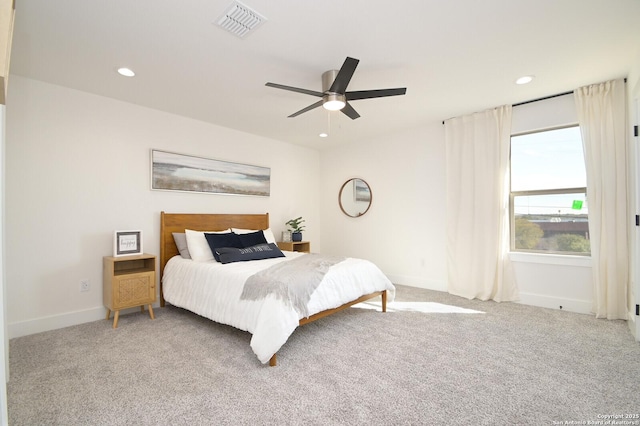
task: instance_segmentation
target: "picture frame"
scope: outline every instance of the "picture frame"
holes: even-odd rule
[[[282,242],[291,242],[292,240],[292,236],[290,231],[282,231]]]
[[[114,257],[137,255],[142,254],[143,249],[142,232],[141,230],[131,230],[127,231],[114,231]]]
[[[157,190],[204,193],[223,195],[260,196],[270,197],[271,168],[267,167],[176,153],[151,149],[151,190]]]

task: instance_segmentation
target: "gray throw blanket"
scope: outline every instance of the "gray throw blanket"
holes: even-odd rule
[[[311,295],[316,289],[331,266],[343,261],[344,257],[329,256],[317,254],[307,254],[293,259],[276,264],[249,277],[245,283],[241,297],[244,300],[257,300],[264,299],[269,295],[273,295],[291,306],[304,317],[308,317],[307,305]]]

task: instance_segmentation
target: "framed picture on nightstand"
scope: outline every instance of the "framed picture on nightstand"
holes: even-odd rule
[[[115,231],[114,236],[114,257],[122,256],[137,255],[142,254],[143,247],[142,244],[142,231],[138,230],[132,231]]]
[[[290,242],[292,241],[291,232],[289,231],[282,231],[282,241],[285,242]]]

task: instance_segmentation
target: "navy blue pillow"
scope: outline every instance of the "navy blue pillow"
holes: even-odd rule
[[[267,244],[263,231],[254,232],[242,234],[237,234],[244,248],[255,246],[261,244]]]
[[[205,233],[205,238],[206,238],[213,255],[216,261],[220,261],[219,255],[218,255],[216,250],[225,247],[240,248],[244,247],[237,234],[232,232],[219,234],[217,233]]]
[[[239,248],[225,247],[216,249],[220,262],[224,264],[235,262],[247,261],[281,257],[285,256],[275,243],[271,243],[269,244],[261,244],[245,248]]]

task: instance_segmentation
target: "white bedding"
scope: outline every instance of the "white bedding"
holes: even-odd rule
[[[300,317],[293,307],[272,296],[262,300],[252,301],[240,299],[245,280],[255,273],[270,266],[306,254],[283,251],[286,257],[280,258],[222,264],[214,261],[198,262],[176,256],[169,260],[164,268],[163,279],[163,293],[165,300],[173,305],[186,309],[217,322],[229,325],[252,333],[251,348],[262,363],[266,363],[280,348],[298,326]],[[395,294],[395,287],[374,263],[360,259],[348,258],[331,267],[309,300],[308,311],[310,315],[329,309],[335,308],[360,297],[378,291],[387,290],[388,301],[392,301]]]

